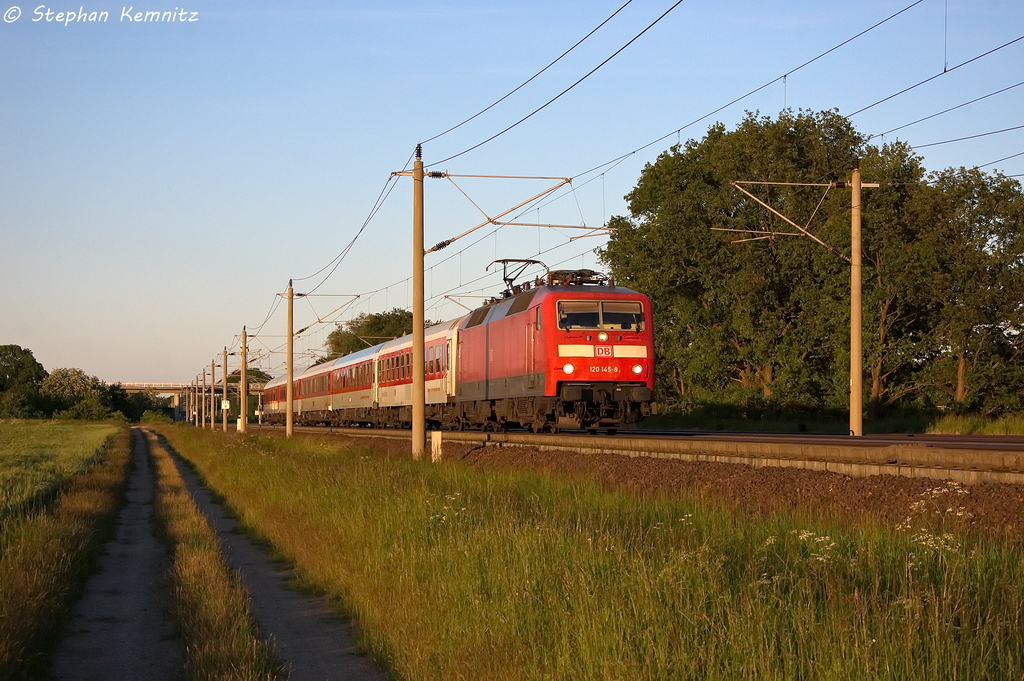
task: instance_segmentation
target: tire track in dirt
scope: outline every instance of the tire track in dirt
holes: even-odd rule
[[[130,474],[125,505],[118,516],[114,539],[107,543],[98,561],[99,570],[86,583],[84,595],[75,605],[70,634],[59,644],[51,665],[51,674],[60,681],[171,681],[179,676],[182,666],[182,655],[176,639],[176,627],[165,616],[166,592],[163,570],[167,556],[166,548],[154,535],[152,526],[154,510],[154,483],[144,438],[139,430],[133,429],[133,470]]]
[[[213,495],[200,481],[198,477],[182,460],[162,436],[158,436],[159,442],[175,463],[189,492],[216,532],[228,565],[239,572],[252,600],[252,611],[264,635],[272,639],[278,656],[287,668],[289,681],[384,681],[388,677],[373,665],[369,658],[359,652],[353,640],[351,624],[330,608],[325,598],[311,596],[289,589],[290,572],[272,561],[261,547],[239,531],[237,521],[229,516],[223,507],[213,500]]]

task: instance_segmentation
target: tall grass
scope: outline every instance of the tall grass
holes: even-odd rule
[[[928,432],[939,434],[986,435],[1024,435],[1024,415],[1010,415],[993,419],[988,417],[980,416],[945,416],[929,427]]]
[[[280,670],[271,645],[261,637],[250,609],[249,598],[237,575],[225,564],[214,532],[191,498],[175,465],[163,448],[150,436],[148,443],[156,471],[155,509],[158,525],[168,544],[170,555],[168,572],[173,593],[173,608],[182,630],[187,678],[193,681],[219,681],[275,679]]]
[[[306,583],[343,601],[362,626],[365,646],[403,679],[615,679],[1024,678],[1024,564],[1021,548],[970,534],[958,498],[964,489],[940,485],[923,497],[901,528],[813,526],[784,515],[751,517],[693,503],[645,499],[606,490],[595,483],[556,480],[529,473],[472,469],[452,463],[433,464],[386,457],[369,450],[315,442],[164,428],[179,452],[190,459],[252,529],[294,562]]]
[[[29,507],[0,518],[0,679],[42,678],[50,652],[67,617],[74,598],[80,591],[92,567],[94,558],[104,542],[112,535],[117,513],[120,507],[131,459],[131,437],[128,429],[119,429],[95,446],[90,455],[76,460],[92,459],[92,466],[69,481],[51,505]],[[63,424],[53,431],[74,440],[80,431]]]
[[[27,504],[44,502],[51,498],[70,477],[88,467],[100,447],[118,428],[108,424],[87,424],[63,422],[0,420],[0,518],[22,511]]]

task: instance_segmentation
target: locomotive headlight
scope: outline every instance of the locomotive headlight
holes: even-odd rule
[[[632,367],[632,371],[635,375],[639,375],[643,373],[644,369],[643,365],[639,364],[637,364]]]
[[[562,368],[565,374],[572,374],[575,370],[575,366],[571,363],[566,363]]]
[[[608,334],[605,332],[600,332],[598,335],[598,340],[601,342],[606,342],[608,339]]]

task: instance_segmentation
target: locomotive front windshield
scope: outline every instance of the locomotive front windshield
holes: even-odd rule
[[[585,301],[558,301],[558,327],[564,330],[587,329],[595,329],[617,331],[642,331],[645,327],[645,322],[642,304],[637,301],[604,301],[589,300]]]

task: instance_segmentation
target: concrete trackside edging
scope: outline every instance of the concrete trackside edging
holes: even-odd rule
[[[697,436],[680,439],[629,437],[601,438],[570,435],[543,435],[523,433],[494,433],[443,431],[443,441],[490,446],[526,446],[548,451],[565,450],[593,454],[615,454],[627,456],[740,464],[756,467],[789,467],[832,472],[853,477],[879,475],[950,480],[967,484],[990,482],[1024,484],[1024,452],[943,448],[919,444],[902,444],[883,446],[859,444],[848,445],[701,439]],[[330,432],[358,437],[410,439],[410,431],[365,429],[334,428]],[[308,429],[314,433],[323,429]]]

